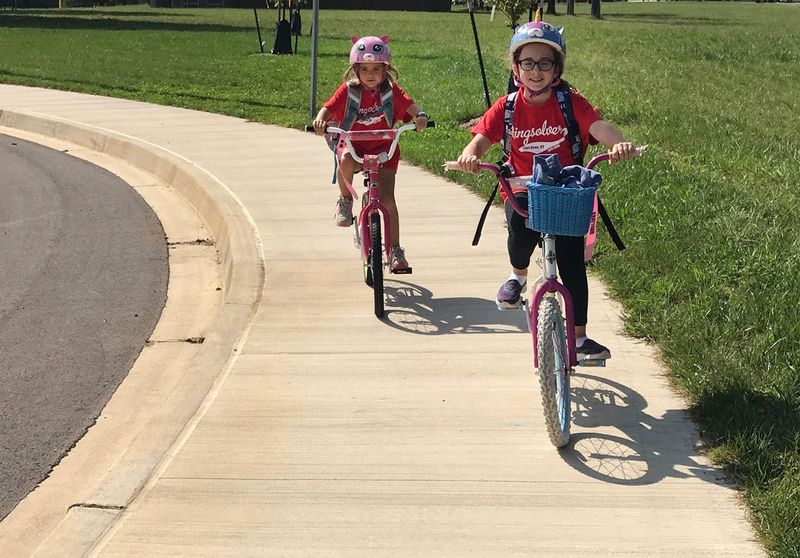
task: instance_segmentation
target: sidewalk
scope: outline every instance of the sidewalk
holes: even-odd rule
[[[606,369],[579,369],[574,384],[578,409],[572,443],[560,453],[547,441],[530,354],[530,341],[521,312],[497,312],[492,298],[507,269],[502,211],[490,211],[479,248],[469,246],[483,202],[461,187],[407,165],[400,165],[397,193],[403,240],[414,274],[387,278],[387,318],[377,321],[350,230],[335,228],[331,220],[337,190],[330,184],[331,156],[320,137],[217,115],[73,93],[0,85],[0,126],[26,126],[107,152],[119,143],[136,145],[127,160],[148,170],[143,152],[154,151],[185,166],[183,175],[162,162],[150,163],[165,176],[198,178],[200,186],[183,189],[205,198],[196,202],[220,248],[226,298],[206,351],[216,348],[213,359],[195,359],[190,377],[165,396],[163,451],[137,450],[148,436],[133,436],[125,457],[101,476],[72,477],[76,493],[68,506],[53,506],[50,478],[0,524],[0,556],[399,556],[761,556],[737,494],[695,450],[696,434],[680,399],[669,390],[652,349],[621,334],[620,310],[592,280],[589,328],[615,353]]]

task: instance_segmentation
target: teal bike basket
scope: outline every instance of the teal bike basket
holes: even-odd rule
[[[563,236],[583,236],[588,232],[596,189],[595,187],[586,188],[564,187],[556,185],[545,185],[528,181],[528,194],[529,228],[542,233]]]

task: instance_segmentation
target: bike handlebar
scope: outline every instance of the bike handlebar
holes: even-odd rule
[[[493,172],[498,178],[500,186],[516,212],[527,219],[528,211],[520,205],[514,194],[510,183],[509,178],[513,177],[513,169],[506,163],[501,163],[495,164],[482,162],[478,165],[480,170],[487,170]],[[591,169],[599,163],[611,159],[611,152],[606,152],[593,157],[586,166],[587,169]],[[445,171],[456,170],[461,170],[460,165],[457,161],[446,161],[444,164]],[[647,145],[635,148],[635,157],[641,156],[645,152]],[[529,177],[517,177],[521,179]]]
[[[384,163],[393,157],[398,144],[399,138],[404,132],[417,129],[415,122],[411,122],[395,128],[376,130],[345,130],[338,127],[328,125],[325,128],[324,133],[338,134],[343,136],[348,146],[349,152],[355,161],[363,164],[363,157],[358,156],[353,147],[352,140],[378,140],[383,139],[392,141],[389,151],[379,155],[379,160]],[[425,128],[432,128],[436,127],[436,121],[428,121]],[[305,130],[311,132],[315,131],[314,126],[306,126]]]

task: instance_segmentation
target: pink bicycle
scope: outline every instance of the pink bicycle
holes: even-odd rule
[[[360,248],[365,283],[373,289],[375,317],[382,318],[384,314],[384,266],[388,266],[391,259],[392,240],[391,235],[391,218],[387,209],[380,201],[378,186],[378,170],[394,156],[400,137],[403,133],[416,128],[415,123],[408,123],[397,128],[378,130],[356,131],[346,130],[333,126],[327,126],[324,133],[337,135],[344,140],[353,159],[361,164],[366,190],[361,197],[361,208],[358,215],[354,217],[354,241],[356,246]],[[392,140],[388,152],[359,156],[353,146],[353,142],[368,140]],[[345,185],[354,200],[359,198],[353,185],[345,180]],[[391,273],[412,274],[412,268],[407,267]],[[435,122],[428,121],[427,127],[435,127]],[[313,127],[306,127],[306,131],[313,131]]]
[[[504,165],[481,163],[480,169],[493,172],[516,212],[529,220],[529,227],[542,233],[540,247],[543,253],[539,261],[543,275],[537,280],[530,306],[524,301],[522,305],[532,335],[534,364],[539,380],[544,415],[549,438],[556,447],[563,447],[569,442],[571,417],[570,402],[570,378],[576,366],[605,366],[605,360],[578,360],[574,330],[573,302],[568,289],[558,280],[556,260],[556,235],[584,236],[589,228],[594,198],[594,189],[582,188],[565,188],[537,185],[529,181],[531,177],[514,177],[515,180],[528,182],[529,196],[529,208],[523,208],[514,195],[510,183],[511,169]],[[591,170],[597,163],[610,159],[610,154],[606,153],[594,157],[585,167]],[[445,162],[445,170],[459,170],[458,162]],[[582,198],[578,203],[574,202],[578,195]],[[639,147],[637,155],[644,151]]]

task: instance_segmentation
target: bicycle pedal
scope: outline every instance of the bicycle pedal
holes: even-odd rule
[[[401,275],[408,274],[412,274],[412,267],[406,267],[408,268],[403,268],[395,270],[390,269],[390,273],[395,274]]]
[[[578,366],[589,367],[606,367],[606,359],[593,359],[587,358],[578,361]]]
[[[495,299],[496,308],[500,311],[514,311],[522,309],[523,310],[527,310],[527,305],[523,299],[520,303],[514,306],[507,306],[497,302]]]

